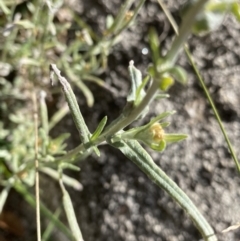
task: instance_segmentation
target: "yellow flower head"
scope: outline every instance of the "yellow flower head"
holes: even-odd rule
[[[164,131],[160,123],[155,123],[150,127],[150,131],[152,135],[152,137],[155,142],[159,142],[163,140],[164,138]]]
[[[170,112],[165,112],[154,118],[147,124],[143,126],[134,128],[122,133],[121,134],[121,138],[124,139],[134,139],[142,142],[147,145],[154,150],[160,151],[160,152],[164,150],[165,149],[167,144],[177,142],[183,140],[187,138],[187,135],[183,134],[169,133],[165,133],[164,129],[163,128],[167,127],[171,123],[167,122],[158,122],[164,118],[165,118],[174,113],[174,111]]]

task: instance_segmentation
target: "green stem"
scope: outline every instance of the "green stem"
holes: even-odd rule
[[[240,174],[240,165],[238,161],[237,157],[230,141],[227,134],[221,119],[216,108],[214,103],[208,90],[204,82],[202,77],[199,72],[189,51],[187,47],[185,47],[185,51],[190,62],[195,72],[202,87],[210,104],[215,116],[226,141],[230,152],[237,168],[237,169]]]
[[[39,175],[39,169],[38,171],[39,165],[38,154],[39,150],[38,145],[39,140],[38,137],[38,115],[37,111],[38,111],[37,101],[37,97],[35,93],[33,93],[33,105],[34,111],[33,115],[34,121],[35,147],[35,188],[36,206],[36,217],[37,235],[37,240],[40,241],[41,241],[41,225],[40,206],[40,196]]]
[[[190,9],[186,14],[184,17],[183,21],[179,29],[179,35],[177,35],[173,43],[171,48],[167,54],[166,59],[169,62],[174,64],[179,53],[179,52],[182,48],[183,47],[186,40],[189,35],[190,32],[196,16],[202,9],[204,5],[208,0],[199,0]]]

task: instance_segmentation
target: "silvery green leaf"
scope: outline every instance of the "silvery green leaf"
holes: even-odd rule
[[[35,26],[31,21],[27,20],[19,20],[13,23],[15,24],[15,25],[23,27],[25,29],[33,29]]]
[[[191,218],[198,229],[203,235],[205,237],[211,237],[205,240],[212,241],[217,241],[217,239],[212,228],[197,208],[190,199],[179,187],[173,180],[167,176],[165,172],[163,172],[159,166],[155,164],[151,157],[137,141],[125,141],[121,140],[123,141],[112,143],[108,143],[118,149],[128,158],[142,170],[149,178],[152,181],[161,188],[169,194],[173,200],[177,202],[181,207]]]
[[[168,98],[170,97],[170,95],[165,93],[161,93],[156,95],[155,99],[159,99]]]
[[[160,121],[161,120],[168,117],[169,116],[174,114],[175,113],[177,112],[175,111],[166,111],[168,112],[163,112],[163,113],[151,119],[149,123],[144,126],[144,128],[148,128],[153,124]]]
[[[185,134],[165,134],[164,136],[164,140],[168,143],[172,143],[180,141],[186,139],[188,136]]]
[[[47,106],[45,100],[46,96],[46,92],[42,91],[40,93],[40,111],[41,121],[42,129],[41,127],[42,141],[42,154],[44,157],[47,153],[47,147],[49,143],[48,134],[49,130],[48,123],[48,115]]]
[[[80,79],[76,80],[76,78],[73,82],[82,92],[84,95],[87,101],[87,105],[90,107],[92,107],[94,103],[94,97],[91,91],[85,83]],[[68,72],[70,72],[69,70]]]
[[[111,143],[113,142],[109,142],[109,144],[120,150],[125,156],[135,163],[144,163],[147,165],[149,165],[149,163],[153,162],[153,161],[149,155],[139,143],[135,140],[120,140],[122,141]]]
[[[113,24],[114,23],[114,19],[112,15],[107,15],[106,20],[106,28],[109,29],[110,29],[110,28]]]
[[[0,215],[2,212],[3,208],[5,204],[10,190],[12,186],[12,184],[10,183],[4,188],[3,188],[0,194]]]
[[[46,93],[45,91],[41,91],[40,94],[40,108],[41,118],[41,122],[43,129],[46,133],[47,135],[48,133],[48,114],[46,102],[45,97],[46,99]]]
[[[78,131],[79,131],[81,141],[85,144],[85,143],[89,142],[89,137],[90,133],[82,115],[75,96],[70,85],[66,79],[67,78],[62,77],[60,73],[60,72],[55,64],[51,64],[50,67],[52,72],[53,70],[55,74],[56,74],[62,86],[62,89],[63,91],[67,102],[73,118]]]
[[[62,162],[59,166],[59,167],[61,170],[65,169],[69,169],[75,171],[80,171],[80,168],[77,166],[67,162]]]
[[[187,73],[183,68],[179,66],[176,66],[174,67],[169,70],[169,74],[173,76],[176,81],[177,81],[184,85],[187,83]]]
[[[160,54],[160,47],[159,38],[157,32],[155,28],[150,28],[148,36],[149,40],[149,42],[153,58],[154,65],[155,64],[156,64],[158,59],[160,58],[159,52]]]
[[[127,101],[130,102],[135,102],[137,95],[137,91],[140,86],[141,86],[142,82],[142,75],[140,71],[136,68],[134,66],[134,62],[131,60],[129,64],[129,68],[128,68],[131,80],[131,88],[129,93],[127,97]],[[138,98],[143,98],[145,95],[145,91],[142,89],[141,88],[139,95],[140,97]]]
[[[92,141],[96,140],[103,130],[107,122],[107,116],[105,116],[100,122],[98,126],[94,132],[91,137],[91,141]]]
[[[11,10],[7,7],[5,2],[1,0],[0,1],[0,9],[2,10],[5,15],[7,15],[11,14]]]
[[[0,76],[1,76],[5,77],[9,75],[13,68],[12,65],[8,64],[10,63],[0,62]]]
[[[80,182],[73,178],[64,174],[62,174],[62,180],[64,183],[65,184],[73,188],[78,191],[81,191],[83,188],[82,184]],[[41,166],[40,171],[48,175],[52,178],[56,180],[59,180],[59,172],[54,169],[47,167],[42,167]]]
[[[76,216],[74,210],[72,202],[69,194],[65,188],[62,182],[60,180],[60,185],[62,190],[63,196],[63,204],[64,208],[67,218],[70,228],[75,239],[75,241],[83,241],[83,239],[81,231],[78,224]]]
[[[148,74],[143,80],[140,86],[137,88],[136,93],[136,98],[134,102],[134,105],[137,106],[142,100],[145,95],[145,91],[144,88],[150,79],[150,77]]]
[[[163,129],[164,128],[165,128],[169,126],[170,124],[170,122],[162,122],[160,123]]]

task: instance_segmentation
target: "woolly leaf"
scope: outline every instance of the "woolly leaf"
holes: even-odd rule
[[[135,102],[137,95],[137,91],[140,86],[141,86],[142,82],[142,75],[140,71],[136,68],[135,69],[134,62],[132,61],[130,61],[128,71],[129,69],[129,72],[131,80],[131,89],[127,97],[127,101],[130,102]],[[139,92],[139,98],[141,99],[145,96],[145,92],[142,88]]]

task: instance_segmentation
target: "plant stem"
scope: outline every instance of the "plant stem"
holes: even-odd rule
[[[234,150],[230,141],[227,134],[221,119],[216,108],[214,103],[208,90],[204,82],[202,77],[199,72],[190,53],[188,48],[186,47],[185,46],[185,51],[190,62],[195,72],[202,87],[204,91],[212,109],[216,118],[220,128],[222,132],[229,149],[238,171],[240,174],[240,165]]]
[[[208,0],[199,0],[194,4],[186,14],[179,29],[179,35],[177,35],[168,53],[167,52],[166,60],[173,64],[174,64],[179,53],[179,52],[182,48],[190,32],[196,16],[202,9],[204,5]]]
[[[40,241],[41,241],[41,230],[40,213],[40,204],[39,185],[39,172],[38,167],[39,169],[38,154],[38,141],[39,143],[38,136],[38,121],[37,104],[37,100],[36,93],[33,93],[33,99],[34,117],[34,121],[35,139],[35,187],[36,205],[36,217],[37,235],[37,240]]]

